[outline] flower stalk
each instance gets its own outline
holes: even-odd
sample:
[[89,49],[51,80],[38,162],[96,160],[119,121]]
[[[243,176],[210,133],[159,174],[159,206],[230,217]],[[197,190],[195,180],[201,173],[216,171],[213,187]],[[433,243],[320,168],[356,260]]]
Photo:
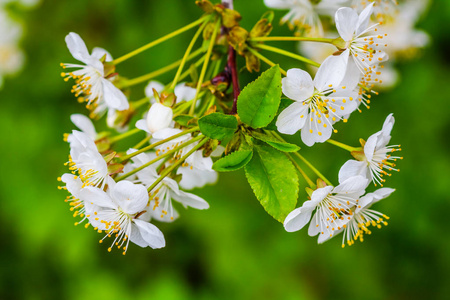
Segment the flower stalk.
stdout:
[[330,139],[328,139],[327,142],[338,147],[348,151],[351,152],[356,151],[360,151],[361,149],[361,147],[352,147],[340,142]]
[[259,44],[255,45],[255,47],[260,49],[276,53],[289,57],[293,58],[300,61],[304,62],[313,66],[318,67],[320,66],[320,64],[304,57],[281,49],[263,44]]
[[138,54],[155,46],[176,36],[195,27],[200,24],[204,22],[210,16],[205,16],[201,18],[175,31],[162,37],[147,44],[131,52],[116,59],[111,62],[111,64],[116,65]]
[[217,35],[219,31],[221,23],[219,19],[216,23],[214,30],[211,37],[210,42],[205,58],[196,89],[196,93],[191,106],[189,113],[191,115],[193,115],[199,95],[200,91],[206,72],[208,65],[216,39]]
[[163,154],[156,157],[156,158],[141,166],[136,168],[129,172],[115,179],[118,181],[125,179],[134,174],[153,164],[161,159],[170,157],[170,156],[179,151],[185,147],[203,138],[203,136],[199,136],[195,138],[194,138],[167,152]]
[[120,158],[120,162],[123,162],[139,154],[153,149],[158,146],[177,138],[182,136],[193,132],[199,130],[199,127],[196,127],[189,129],[174,135],[170,137],[150,145],[128,155],[126,155]]

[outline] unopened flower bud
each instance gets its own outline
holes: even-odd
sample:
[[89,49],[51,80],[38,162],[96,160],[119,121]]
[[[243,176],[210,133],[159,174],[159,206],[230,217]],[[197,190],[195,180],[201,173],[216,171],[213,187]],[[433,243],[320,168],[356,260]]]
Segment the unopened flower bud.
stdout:
[[154,103],[149,110],[146,121],[147,121],[147,125],[149,130],[153,133],[160,130],[168,127],[172,121],[173,116],[173,112],[171,108],[159,103]]

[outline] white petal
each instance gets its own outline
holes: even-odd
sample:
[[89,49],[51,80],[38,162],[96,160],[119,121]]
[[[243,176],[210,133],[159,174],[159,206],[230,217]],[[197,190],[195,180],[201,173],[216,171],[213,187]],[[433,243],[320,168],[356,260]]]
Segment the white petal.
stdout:
[[349,178],[354,176],[361,175],[370,180],[371,180],[371,178],[368,167],[367,162],[361,161],[352,160],[348,160],[341,168],[339,171],[339,182],[342,183]]
[[[316,212],[312,218],[308,229],[308,234],[309,236],[313,236],[317,235],[320,231],[321,230],[320,228],[318,213]],[[318,224],[319,226],[317,226]]]
[[145,93],[146,97],[150,98],[150,102],[153,103],[155,102],[153,89],[154,89],[159,93],[161,93],[164,89],[164,85],[161,83],[157,81],[150,81],[145,88]]
[[[344,86],[347,91],[351,91],[354,90],[357,86],[359,82],[361,77],[361,73],[356,64],[354,59],[348,59],[346,67],[346,72],[342,80],[337,87],[338,91],[339,90]],[[343,54],[340,54],[348,58],[348,54],[341,53]]]
[[310,221],[312,212],[313,212],[313,209],[306,209],[302,207],[301,207],[294,210],[290,213],[289,213],[284,222],[284,227],[287,232],[293,232],[297,231],[301,229]]
[[383,135],[389,136],[391,133],[393,126],[395,122],[395,120],[392,113],[388,115],[383,125],[382,129]]
[[92,187],[89,186],[82,189],[80,193],[80,199],[86,202],[100,207],[116,209],[118,207],[117,206],[107,194],[107,193],[102,190],[98,188]]
[[313,206],[314,208],[326,197],[330,194],[333,189],[333,186],[325,186],[325,187],[317,189],[312,193],[311,198],[311,202],[307,201],[302,205],[304,206]]
[[294,102],[280,113],[277,119],[276,124],[277,128],[280,133],[289,134],[293,134],[302,129],[308,116],[307,114],[308,106],[298,102]]
[[356,27],[356,35],[358,35],[368,28],[369,21],[372,14],[374,2],[372,2],[360,13]]
[[124,180],[117,183],[116,186],[112,190],[111,194],[116,203],[119,205],[124,212],[131,215],[145,210],[146,206],[148,202],[149,198],[147,190],[143,185],[137,184],[133,184],[132,182]]
[[106,58],[105,60],[106,62],[110,62],[114,59],[113,58],[110,53],[106,50],[102,48],[98,47],[95,47],[92,52],[91,55],[91,57],[96,59],[99,60],[103,58],[106,54]]
[[95,140],[97,134],[94,126],[92,122],[89,118],[84,115],[80,114],[71,114],[70,118],[73,124],[78,127],[81,131],[88,135],[92,140]]
[[320,91],[324,91],[330,89],[330,85],[336,89],[341,86],[339,85],[343,80],[346,73],[349,55],[348,49],[341,54],[342,55],[336,56],[332,55],[326,58],[319,68],[315,76],[314,81],[314,86]]
[[129,108],[129,104],[127,99],[123,92],[114,85],[113,83],[106,79],[102,78],[103,92],[104,99],[109,108],[112,108],[121,111],[125,110]]
[[179,202],[185,206],[189,206],[193,208],[200,209],[208,209],[209,205],[205,200],[194,194],[189,193],[179,190],[178,193],[173,193],[172,195],[173,199]]
[[357,13],[353,9],[346,7],[341,8],[336,11],[335,19],[336,27],[341,37],[345,41],[350,41],[353,37],[353,35],[357,27],[358,22],[359,18]]
[[298,101],[304,101],[312,96],[314,91],[314,87],[312,79],[310,75],[306,71],[299,69],[289,69],[287,72],[287,76],[282,79],[282,88],[283,94],[293,100]]
[[137,219],[135,219],[134,222],[136,225],[143,239],[147,244],[149,246],[154,249],[165,247],[165,241],[163,233],[154,225],[150,223]]
[[146,120],[148,129],[153,133],[166,128],[171,124],[173,116],[173,112],[171,108],[164,105],[160,103],[154,103],[149,110]]
[[289,9],[293,7],[293,2],[288,0],[264,0],[264,4],[269,8],[282,9]]
[[[306,145],[310,147],[315,144],[315,140],[317,133],[314,133],[314,130],[312,133],[310,132],[311,128],[311,124],[310,120],[308,120],[303,127],[301,131],[301,136],[302,142]],[[308,114],[307,118],[310,118]]]
[[390,196],[395,190],[396,189],[388,188],[381,188],[373,192],[374,198],[374,202],[373,200],[372,204],[377,202]]
[[66,173],[61,176],[61,181],[65,183],[67,188],[68,192],[78,199],[80,198],[80,192],[82,188],[83,184],[81,180],[78,176],[73,175],[73,174]]
[[147,122],[145,119],[141,119],[137,121],[135,125],[136,127],[137,128],[141,130],[148,132],[146,133],[150,133],[152,132],[148,129]]
[[372,160],[376,146],[380,137],[382,136],[382,132],[380,131],[370,136],[367,140],[364,146],[364,155],[365,155],[367,160],[370,161]]
[[148,245],[148,244],[143,238],[138,227],[137,226],[133,221],[130,226],[131,226],[131,230],[129,238],[130,241],[139,246],[143,248],[147,247]]
[[[164,128],[166,129],[159,130],[153,134],[153,138],[157,139],[158,140],[163,140],[173,136],[182,132],[182,130],[173,128]],[[188,133],[184,136],[187,138],[188,137]]]
[[182,101],[188,101],[193,100],[196,94],[196,89],[188,86],[184,83],[180,83],[175,87],[174,92],[175,96],[177,97],[176,102],[178,103]]
[[190,167],[180,167],[177,172],[177,174],[182,174],[182,178],[179,183],[180,187],[186,190],[190,190],[196,188],[200,188],[208,184],[214,184],[218,180],[218,175],[216,171],[208,171],[196,169],[197,168],[190,169]]
[[362,192],[363,193],[369,182],[369,180],[363,176],[359,175],[358,176],[354,176],[347,179],[334,188],[332,192],[335,193],[346,193],[346,194]]
[[85,63],[85,64],[89,64],[91,60],[88,50],[84,42],[79,35],[73,32],[70,32],[65,38],[66,43],[69,50],[73,57],[78,60]]
[[154,208],[156,209],[151,209],[155,206],[154,202],[153,200],[150,204],[150,206],[152,218],[156,220],[161,222],[170,223],[178,219],[179,218],[179,214],[177,210],[176,209],[172,209],[172,214],[170,217],[161,211],[165,209],[164,208],[160,206]]
[[334,93],[324,98],[329,100],[328,105],[332,107],[332,108],[336,110],[334,114],[338,116],[347,116],[357,109],[359,101],[358,100],[358,92],[348,92],[346,93],[342,92],[339,93]]

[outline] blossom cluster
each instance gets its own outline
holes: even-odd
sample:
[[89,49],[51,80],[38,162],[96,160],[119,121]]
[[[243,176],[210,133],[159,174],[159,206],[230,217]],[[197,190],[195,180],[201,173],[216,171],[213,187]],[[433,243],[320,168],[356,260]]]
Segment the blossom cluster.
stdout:
[[[385,60],[383,66],[384,70],[376,79],[365,83],[375,85],[379,89],[386,90],[392,88],[398,83],[399,75],[395,68],[396,61],[417,56],[418,52],[429,43],[429,37],[427,33],[414,27],[430,3],[426,0],[404,0],[399,4],[394,0],[350,0],[338,1],[282,0],[264,0],[265,4],[272,9],[290,10],[281,20],[287,22],[291,28],[307,36],[333,38],[343,37],[339,28],[340,22],[335,15],[338,9],[347,6],[353,8],[357,12],[362,12],[369,4],[373,6],[372,20],[380,22],[384,37],[380,44],[389,45],[382,50],[388,54],[389,61]],[[298,44],[299,52],[316,61],[321,62],[327,57],[335,52],[337,48],[325,43],[302,42]],[[328,23],[331,21],[336,26],[325,26],[321,23]],[[332,29],[338,27],[338,32]]]
[[[90,115],[71,114],[71,121],[78,129],[64,136],[71,148],[67,164],[70,171],[59,178],[70,195],[66,199],[77,222],[102,233],[101,243],[109,236],[112,240],[108,250],[118,247],[126,254],[130,242],[142,247],[161,248],[165,246],[165,238],[157,226],[159,222],[171,223],[180,217],[179,207],[202,210],[210,208],[208,202],[189,190],[218,182],[218,172],[227,172],[244,168],[249,183],[264,209],[290,232],[300,230],[310,221],[308,233],[321,243],[343,232],[343,245],[350,245],[371,233],[370,228],[387,224],[387,216],[370,208],[374,203],[391,195],[395,189],[384,187],[386,179],[395,170],[401,145],[390,145],[394,116],[389,113],[380,131],[360,141],[360,146],[352,147],[331,139],[337,122],[348,122],[352,113],[370,105],[376,86],[382,82],[384,66],[391,54],[384,24],[392,1],[355,1],[348,7],[349,1],[264,0],[269,7],[291,10],[282,20],[302,29],[293,37],[270,37],[273,15],[265,13],[250,32],[239,26],[240,15],[227,0],[215,5],[207,0],[195,2],[205,13],[200,19],[170,34],[116,59],[105,49],[95,48],[90,52],[80,36],[72,31],[65,38],[68,49],[77,63],[62,63],[64,81],[74,81],[71,91],[80,103],[85,103]],[[131,79],[120,76],[118,65],[129,58],[196,26],[197,30],[182,59],[159,70]],[[297,133],[305,146],[302,153],[317,144],[327,142],[350,152],[354,159],[346,161],[338,173],[339,184],[335,186],[299,153],[300,147],[286,142],[278,133],[290,135]],[[314,42],[318,53],[322,43],[335,49],[318,62],[311,59],[264,44],[276,40],[287,41]],[[263,50],[285,55],[318,68],[314,76],[300,67],[286,71],[261,54]],[[261,60],[272,67],[240,91],[236,55],[244,56],[248,72],[259,72]],[[339,37],[326,39],[319,14],[332,17]],[[305,189],[309,197],[299,208],[295,208],[299,192],[299,175],[309,184]],[[134,100],[131,88],[142,83],[147,83],[140,92],[145,94],[144,99]],[[155,77],[177,69],[171,82],[156,82]],[[97,121],[105,116],[108,130],[98,132],[92,120]],[[318,179],[314,182],[294,158],[300,159]],[[138,143],[124,143],[132,136],[143,136]],[[199,36],[203,36],[203,44],[194,51]],[[379,188],[371,192],[366,191],[372,185]]]

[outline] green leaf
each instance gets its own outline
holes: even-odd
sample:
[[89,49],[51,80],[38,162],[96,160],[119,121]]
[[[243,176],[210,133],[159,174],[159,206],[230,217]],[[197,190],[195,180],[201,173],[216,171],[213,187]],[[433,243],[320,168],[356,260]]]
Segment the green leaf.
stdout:
[[281,98],[281,101],[276,116],[266,128],[266,129],[275,131],[277,130],[276,123],[278,117],[281,112],[291,104],[293,103],[293,101],[289,99],[285,98]]
[[286,155],[271,147],[264,145],[255,145],[252,159],[245,167],[245,172],[249,183],[252,188],[254,193],[266,211],[273,217],[280,222],[284,222],[284,220],[289,213],[294,210],[297,202],[299,187],[298,176],[294,167]]
[[212,168],[217,171],[221,172],[234,171],[239,169],[243,167],[251,160],[253,153],[253,151],[249,150],[244,150],[240,151],[236,151],[218,160],[213,164]]
[[285,152],[295,152],[301,149],[300,148],[300,147],[294,144],[289,143],[280,141],[276,138],[266,133],[263,133],[255,131],[251,133],[253,137],[264,142],[277,149],[278,150]]
[[239,95],[237,107],[239,116],[241,121],[253,128],[261,128],[267,126],[275,116],[277,112],[281,97],[281,73],[278,64],[261,74],[261,76],[251,83],[246,86]]
[[179,115],[175,117],[174,116],[174,121],[183,126],[186,127],[194,121],[194,117],[189,115],[181,114],[183,115]]
[[205,135],[211,138],[219,140],[231,139],[238,127],[238,123],[236,117],[231,115],[226,115],[221,113],[212,113],[203,117],[199,119],[198,124],[201,132]]

